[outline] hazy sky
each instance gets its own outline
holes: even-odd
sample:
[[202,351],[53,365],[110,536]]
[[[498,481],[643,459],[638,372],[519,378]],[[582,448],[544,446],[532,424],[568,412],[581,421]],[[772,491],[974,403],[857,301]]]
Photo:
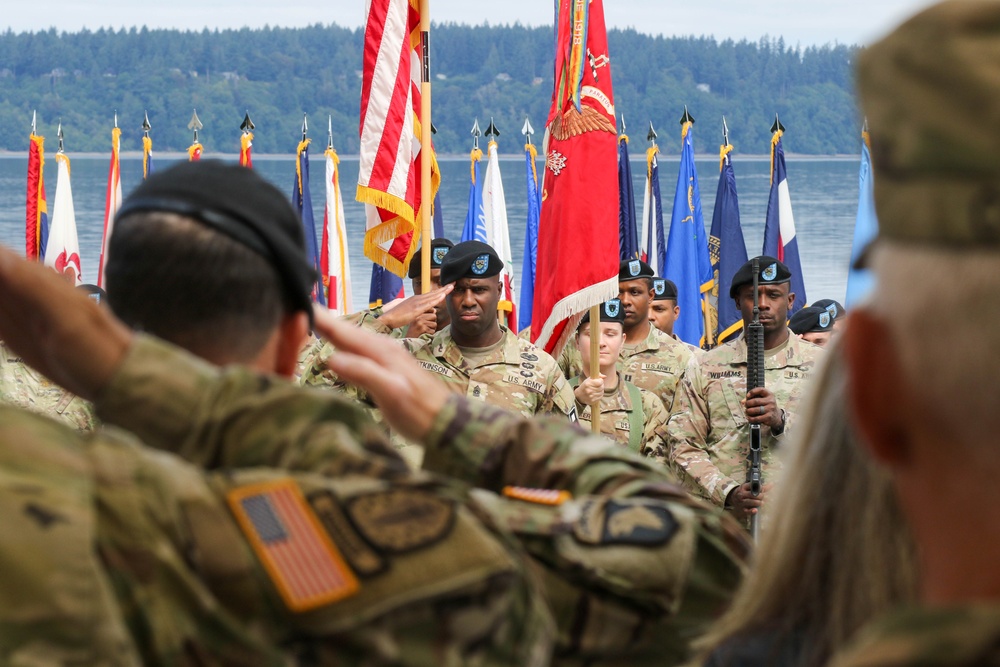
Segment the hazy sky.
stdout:
[[[731,38],[756,40],[765,35],[785,37],[786,44],[869,43],[919,9],[933,3],[926,0],[686,0],[605,0],[606,19],[610,27],[634,27],[645,33],[671,35],[713,35],[720,39]],[[166,1],[106,0],[95,2],[76,0],[38,0],[31,2],[8,2],[0,16],[0,27],[18,31],[48,29],[74,31],[84,28],[147,26],[184,29],[258,27],[265,25],[292,27],[317,23],[359,26],[364,20],[365,0],[172,0]],[[494,24],[519,22],[530,25],[551,24],[553,11],[551,0],[502,0],[498,3],[466,0],[430,0],[433,21],[480,24],[487,21]]]

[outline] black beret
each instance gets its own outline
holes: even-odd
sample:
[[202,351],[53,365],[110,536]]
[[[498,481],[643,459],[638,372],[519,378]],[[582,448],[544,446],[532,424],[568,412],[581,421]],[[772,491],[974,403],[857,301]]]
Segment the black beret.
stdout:
[[846,316],[847,313],[842,304],[832,299],[821,299],[810,305],[817,307],[822,308],[829,312],[834,319],[838,320]]
[[303,226],[299,216],[286,196],[252,169],[216,160],[202,160],[180,163],[165,170],[154,172],[125,199],[116,216],[116,222],[134,213],[159,211],[173,213],[196,220],[257,252],[269,262],[280,276],[284,293],[295,310],[305,310],[312,319],[311,295],[317,274],[306,258]]
[[97,285],[89,284],[79,284],[77,289],[85,293],[90,298],[99,304],[103,303],[106,298],[106,291]]
[[789,323],[789,327],[794,333],[799,334],[811,332],[824,332],[832,330],[834,318],[825,308],[818,307],[814,305],[802,308],[792,316]]
[[[791,281],[791,273],[787,266],[775,258],[768,256],[758,256],[760,274],[758,285],[782,284]],[[730,289],[730,297],[735,299],[740,287],[753,282],[752,260],[748,260],[733,276]]]
[[442,285],[451,284],[462,278],[485,278],[498,275],[504,265],[492,247],[487,244],[475,240],[462,242],[456,245],[446,254],[441,266],[440,281]]
[[668,279],[654,278],[653,283],[654,301],[663,300],[677,300],[678,294],[676,284],[672,281]]
[[656,275],[650,265],[643,261],[638,259],[625,260],[620,263],[619,281],[628,281],[640,278],[652,278]]
[[[600,305],[600,322],[616,322],[624,325],[625,317],[624,311],[621,307],[621,303],[619,299],[615,298],[604,302]],[[588,309],[581,320],[580,326],[590,322],[590,310]]]
[[[446,238],[434,238],[431,243],[431,260],[430,264],[432,269],[440,269],[444,258],[454,245],[451,241]],[[421,267],[423,244],[414,254],[411,259],[408,271],[408,278],[413,279],[421,277]]]

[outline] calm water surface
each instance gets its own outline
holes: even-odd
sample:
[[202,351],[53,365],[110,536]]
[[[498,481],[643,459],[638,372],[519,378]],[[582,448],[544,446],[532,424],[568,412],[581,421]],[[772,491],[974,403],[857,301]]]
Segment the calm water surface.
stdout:
[[[858,197],[858,160],[787,159],[789,185],[806,288],[810,302],[826,297],[843,301]],[[84,278],[88,282],[96,282],[104,212],[108,157],[75,157],[69,152],[74,200]],[[752,254],[761,248],[769,185],[769,160],[734,157],[742,223],[748,251]],[[24,254],[24,215],[27,157],[0,158],[0,243]],[[355,309],[367,303],[371,263],[363,256],[364,215],[362,206],[352,199],[358,171],[358,160],[343,157],[341,183],[344,192]],[[459,240],[467,208],[469,171],[468,159],[441,159],[442,178],[441,199],[446,234],[455,241]],[[516,270],[519,275],[527,211],[524,156],[501,157],[501,163]],[[289,156],[254,156],[254,168],[283,191],[291,193],[295,175],[295,157]],[[718,160],[698,160],[697,165],[706,227],[710,227],[718,176]],[[660,181],[664,213],[669,224],[679,158],[667,156],[660,161]],[[323,221],[324,171],[322,154],[312,156],[310,182],[317,226]],[[141,158],[122,158],[122,189],[126,195],[141,181]],[[632,161],[637,213],[640,217],[646,168],[644,157]],[[55,196],[56,174],[54,153],[47,151],[45,176],[50,215]],[[156,157],[156,167],[164,168],[175,160]],[[236,156],[221,156],[234,161]]]

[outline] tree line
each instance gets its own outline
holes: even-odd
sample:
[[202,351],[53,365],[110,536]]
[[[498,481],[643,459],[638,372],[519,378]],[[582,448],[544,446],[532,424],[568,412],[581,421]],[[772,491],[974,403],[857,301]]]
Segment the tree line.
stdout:
[[[181,151],[192,142],[187,125],[194,108],[205,125],[199,136],[207,152],[238,152],[239,126],[247,110],[256,125],[254,150],[263,153],[290,153],[300,138],[303,112],[308,114],[312,141],[325,145],[328,115],[332,120],[334,145],[343,154],[357,153],[363,30],[318,24],[308,27],[194,31],[131,29],[66,32],[48,31],[0,34],[0,150],[25,150],[33,109],[38,111],[38,132],[47,137],[49,150],[54,150],[56,124],[62,120],[67,152],[108,150],[113,116],[117,110],[123,150],[139,150],[143,112],[149,112],[155,151]],[[858,47],[841,45],[801,48],[767,37],[754,42],[695,37],[650,36],[630,29],[608,32],[616,111],[624,116],[633,151],[645,146],[650,121],[655,126],[663,153],[679,152],[679,120],[686,105],[696,120],[694,142],[698,152],[715,152],[722,137],[722,116],[727,118],[731,142],[743,153],[766,153],[775,112],[786,128],[785,151],[809,154],[851,154],[860,150],[860,120],[853,94],[852,66]],[[492,117],[500,131],[500,152],[517,152],[524,145],[520,132],[526,116],[541,136],[551,99],[554,38],[552,27],[434,25],[431,43],[435,139],[439,154],[468,153],[474,118],[484,128]]]

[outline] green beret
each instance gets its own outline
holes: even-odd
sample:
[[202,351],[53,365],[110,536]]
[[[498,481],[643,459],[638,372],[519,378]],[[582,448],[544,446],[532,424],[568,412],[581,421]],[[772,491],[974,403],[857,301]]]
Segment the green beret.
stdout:
[[668,279],[658,278],[654,278],[653,283],[654,301],[665,300],[672,300],[676,301],[678,297],[678,291],[675,283]]
[[[758,280],[758,285],[781,284],[789,282],[791,278],[791,273],[787,266],[775,258],[768,256],[758,256],[760,274]],[[753,283],[752,259],[746,263],[734,274],[730,289],[730,297],[735,298],[741,286]]]
[[969,0],[951,0],[922,11],[859,55],[856,77],[861,109],[870,122],[875,201],[879,222],[879,238],[936,246],[971,247],[1000,250],[1000,126],[997,121],[996,102],[1000,97],[1000,3]]
[[440,281],[442,285],[453,283],[462,278],[485,278],[498,275],[502,269],[504,265],[492,247],[487,244],[477,241],[466,241],[453,246],[451,250],[447,252],[441,265]]
[[831,331],[835,319],[827,309],[815,306],[809,306],[801,309],[790,318],[789,327],[794,333],[799,334],[813,332],[824,332]]
[[[621,307],[621,303],[619,299],[615,298],[604,302],[600,305],[600,316],[599,320],[602,322],[616,322],[624,325],[625,317],[624,311]],[[590,322],[590,311],[588,308],[580,322],[580,326]]]
[[217,160],[202,160],[180,163],[165,170],[154,172],[125,199],[116,216],[116,222],[138,212],[162,212],[173,213],[194,220],[246,246],[267,260],[279,275],[286,298],[295,310],[304,310],[312,318],[312,290],[317,277],[316,271],[306,258],[304,230],[299,215],[283,193],[251,169]]
[[[451,241],[446,238],[434,238],[431,243],[431,260],[430,264],[432,269],[440,269],[444,258],[454,245]],[[408,276],[411,280],[421,277],[421,268],[423,245],[414,254],[411,259],[408,271]]]
[[620,265],[619,280],[621,282],[633,280],[640,278],[652,278],[656,276],[650,265],[643,261],[638,259],[622,261]]

